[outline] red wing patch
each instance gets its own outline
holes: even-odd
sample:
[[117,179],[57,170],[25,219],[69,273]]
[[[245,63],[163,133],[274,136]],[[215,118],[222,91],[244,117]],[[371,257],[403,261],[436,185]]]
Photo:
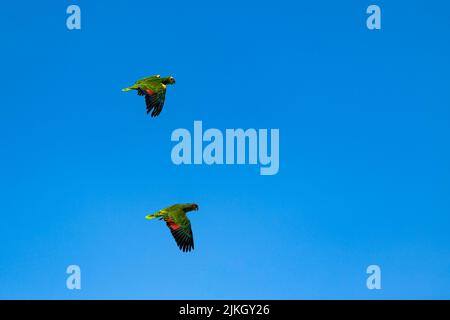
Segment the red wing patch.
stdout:
[[153,95],[155,92],[154,91],[150,89],[149,89],[144,90],[148,93],[146,94]]
[[174,231],[179,229],[181,227],[175,223],[172,219],[167,219],[169,220],[166,220],[167,225],[170,229]]

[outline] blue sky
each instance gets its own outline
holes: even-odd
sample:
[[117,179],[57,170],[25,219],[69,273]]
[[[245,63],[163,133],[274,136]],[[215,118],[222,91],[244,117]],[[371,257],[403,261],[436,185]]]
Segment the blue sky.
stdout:
[[[0,235],[0,298],[65,299],[213,299],[217,298],[330,299],[450,298],[450,210],[450,128],[450,80],[450,4],[446,1],[266,1],[157,1],[78,1],[32,1],[3,3],[0,14],[1,46],[0,188],[1,210]],[[273,176],[260,176],[258,166],[175,166],[171,161],[171,132],[178,128],[192,129],[194,120],[202,120],[204,128],[280,128],[280,172]],[[145,220],[144,215],[178,202],[197,202],[201,210],[190,215],[197,247],[191,254],[180,253],[163,222]],[[146,116],[143,98],[119,91],[141,77],[154,74],[173,75],[178,83],[168,89],[165,108],[157,120]],[[382,8],[382,30],[370,32],[366,27],[366,7],[374,2]],[[82,30],[69,32],[66,27],[66,7],[72,3],[82,7]],[[66,290],[66,266],[77,263],[82,269],[82,291]],[[382,290],[367,290],[365,269],[373,263],[382,268]]]

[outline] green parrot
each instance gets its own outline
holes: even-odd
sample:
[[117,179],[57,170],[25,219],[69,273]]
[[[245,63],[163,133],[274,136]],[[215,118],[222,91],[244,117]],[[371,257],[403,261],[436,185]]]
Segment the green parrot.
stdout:
[[124,91],[137,90],[138,95],[145,96],[145,100],[147,109],[147,114],[151,112],[151,116],[154,117],[158,116],[162,110],[164,104],[166,91],[166,85],[175,84],[175,79],[170,76],[161,78],[160,75],[155,75],[149,77],[138,80],[134,85],[127,88],[121,89]]
[[159,218],[159,220],[164,220],[169,228],[179,248],[184,252],[191,251],[194,247],[194,243],[190,220],[187,217],[186,213],[194,210],[198,211],[198,205],[194,203],[190,204],[176,204],[161,210],[156,213],[148,215],[144,218],[151,220],[152,219]]

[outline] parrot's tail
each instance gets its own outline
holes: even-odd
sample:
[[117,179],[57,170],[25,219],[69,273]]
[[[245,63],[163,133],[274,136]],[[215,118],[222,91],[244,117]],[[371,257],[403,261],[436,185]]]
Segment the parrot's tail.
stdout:
[[125,88],[120,91],[127,92],[125,91],[130,91],[133,89],[129,87],[127,88]]
[[157,212],[159,213],[151,214],[146,216],[145,219],[151,220],[156,218],[164,216],[162,215],[164,214]]

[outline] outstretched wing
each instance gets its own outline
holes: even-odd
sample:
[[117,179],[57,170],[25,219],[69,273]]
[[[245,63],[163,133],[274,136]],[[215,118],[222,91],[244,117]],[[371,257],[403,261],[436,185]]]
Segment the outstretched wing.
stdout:
[[150,89],[137,91],[139,95],[143,93],[145,96],[145,100],[147,109],[147,113],[148,115],[151,111],[151,116],[154,117],[158,116],[161,112],[164,105],[166,89],[163,87],[162,89],[156,92]]
[[186,225],[177,224],[173,219],[169,218],[165,220],[179,248],[184,252],[191,251],[194,247],[193,233],[192,232],[191,225],[188,219],[186,217],[187,223]]

